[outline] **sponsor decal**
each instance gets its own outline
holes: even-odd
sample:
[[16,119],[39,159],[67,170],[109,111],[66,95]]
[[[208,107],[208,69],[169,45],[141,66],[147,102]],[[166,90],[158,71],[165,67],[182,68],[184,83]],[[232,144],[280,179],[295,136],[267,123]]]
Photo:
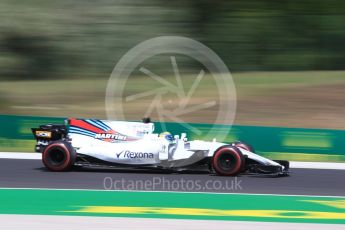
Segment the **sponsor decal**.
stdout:
[[121,153],[116,153],[117,158],[119,158],[124,151],[119,152]]
[[51,132],[49,131],[36,131],[35,133],[37,137],[47,138],[51,138]]
[[95,136],[96,139],[105,140],[118,140],[125,141],[127,138],[127,136],[117,133],[114,134],[110,133],[97,133]]
[[143,152],[133,152],[128,150],[124,150],[119,153],[116,153],[117,158],[120,158],[123,153],[123,158],[136,159],[150,159],[154,158],[154,154],[153,153]]

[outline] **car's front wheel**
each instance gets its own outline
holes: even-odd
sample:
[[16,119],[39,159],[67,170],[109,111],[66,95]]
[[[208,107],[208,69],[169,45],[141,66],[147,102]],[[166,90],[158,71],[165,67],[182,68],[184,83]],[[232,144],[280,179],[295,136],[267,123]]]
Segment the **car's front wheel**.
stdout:
[[241,152],[237,147],[233,146],[227,146],[222,148],[221,148],[216,151],[212,159],[212,165],[217,175],[228,176],[234,176],[240,173],[242,170],[244,164],[245,159]]
[[52,171],[66,171],[70,169],[74,164],[76,158],[76,154],[75,151],[71,145],[71,144],[65,141],[57,141],[49,144],[44,150],[42,154],[42,161],[46,168],[47,168]]

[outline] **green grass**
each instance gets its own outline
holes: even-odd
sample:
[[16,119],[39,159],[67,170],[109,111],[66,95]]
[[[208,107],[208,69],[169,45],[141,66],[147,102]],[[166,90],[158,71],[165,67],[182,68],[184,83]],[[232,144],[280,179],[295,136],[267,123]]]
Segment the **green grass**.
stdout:
[[[345,128],[345,122],[342,117],[344,104],[340,94],[345,88],[345,71],[309,71],[305,72],[256,72],[234,73],[233,77],[237,93],[237,114],[235,124],[286,126],[299,127],[334,128]],[[74,78],[72,79],[24,81],[3,81],[0,85],[0,106],[2,113],[49,116],[97,117],[105,119],[105,91],[108,78]],[[218,98],[220,94],[217,90],[212,77],[206,75],[189,103],[194,105]],[[131,77],[126,86],[125,95],[131,95],[162,86],[160,83],[154,81],[146,76]],[[140,119],[152,99],[148,97],[138,102],[126,103],[126,119]],[[186,122],[199,122],[212,123],[212,118],[216,116],[217,110],[208,110],[203,115],[192,113],[183,117]],[[172,109],[177,105],[178,100],[175,94],[168,93],[163,103]],[[183,83],[186,93],[190,88],[196,75],[183,75]],[[166,80],[176,85],[176,79],[172,76],[165,76]],[[334,91],[335,87],[339,90]]]

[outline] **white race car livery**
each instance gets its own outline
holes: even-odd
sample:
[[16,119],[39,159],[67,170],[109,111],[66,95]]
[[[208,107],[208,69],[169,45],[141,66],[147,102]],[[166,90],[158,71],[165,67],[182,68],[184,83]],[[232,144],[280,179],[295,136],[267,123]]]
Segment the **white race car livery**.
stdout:
[[37,141],[36,152],[42,152],[42,161],[47,168],[53,171],[63,171],[71,169],[74,165],[91,167],[150,168],[179,171],[184,170],[202,170],[202,168],[218,175],[231,176],[241,173],[247,173],[281,175],[287,175],[289,165],[287,161],[271,160],[258,155],[250,146],[241,142],[225,143],[214,141],[192,140],[188,141],[185,132],[174,136],[168,132],[159,134],[154,132],[154,124],[149,122],[137,122],[111,121],[91,119],[68,119],[66,125],[56,125],[52,124],[42,125],[38,128],[33,128],[33,133]]

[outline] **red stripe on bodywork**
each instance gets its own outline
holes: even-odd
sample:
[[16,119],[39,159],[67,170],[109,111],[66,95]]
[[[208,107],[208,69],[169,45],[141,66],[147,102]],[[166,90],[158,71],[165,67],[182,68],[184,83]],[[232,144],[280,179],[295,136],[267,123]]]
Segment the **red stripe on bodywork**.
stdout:
[[97,133],[104,133],[105,131],[94,126],[82,120],[72,119],[69,120],[70,125],[74,126],[91,131]]

